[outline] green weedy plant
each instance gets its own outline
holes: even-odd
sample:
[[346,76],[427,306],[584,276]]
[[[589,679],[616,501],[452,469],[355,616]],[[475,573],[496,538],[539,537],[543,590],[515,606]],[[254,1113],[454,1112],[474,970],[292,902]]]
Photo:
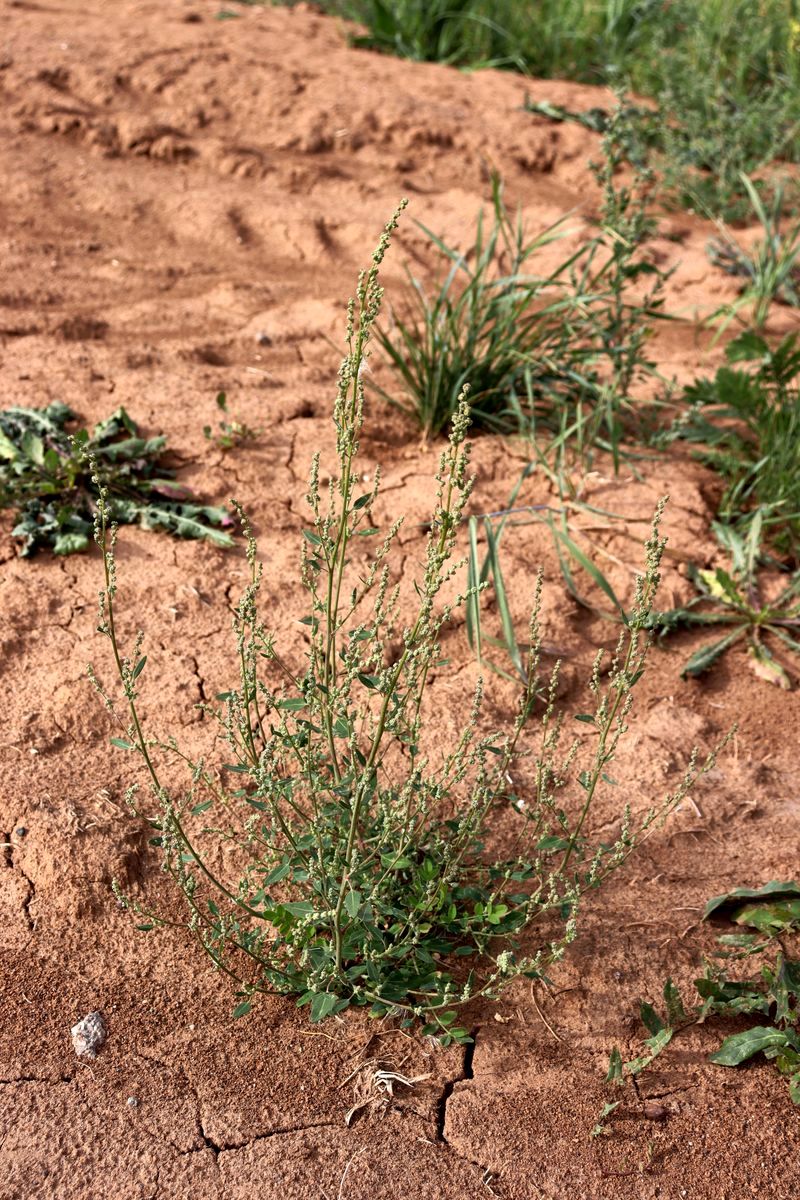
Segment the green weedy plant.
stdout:
[[717,524],[713,527],[720,543],[730,556],[731,568],[699,569],[690,563],[689,576],[697,589],[698,595],[681,608],[661,612],[655,615],[654,624],[664,636],[678,628],[702,627],[727,630],[722,638],[715,637],[692,654],[682,669],[682,676],[698,676],[708,670],[735,644],[745,642],[750,662],[757,675],[786,689],[791,687],[790,676],[774,652],[774,647],[800,655],[800,571],[794,571],[787,584],[773,600],[764,601],[759,594],[758,570],[761,536],[761,523],[757,516],[750,526],[746,541],[732,527]]
[[[539,639],[535,604],[527,673],[516,716],[504,733],[481,731],[482,685],[465,705],[462,733],[442,754],[430,747],[429,674],[441,668],[441,631],[463,596],[449,597],[462,564],[454,561],[457,533],[470,493],[467,400],[462,397],[439,467],[437,496],[413,618],[401,616],[399,590],[390,584],[389,557],[399,520],[381,538],[369,523],[380,480],[362,492],[356,464],[364,415],[362,373],[381,300],[378,272],[398,216],[388,224],[348,311],[347,347],[333,411],[339,471],[322,493],[319,456],[313,459],[307,498],[312,521],[304,536],[301,578],[307,601],[304,623],[309,640],[302,669],[278,647],[257,613],[262,574],[250,528],[244,520],[251,577],[234,616],[238,684],[219,694],[220,708],[205,710],[218,722],[227,747],[221,768],[184,756],[173,739],[151,739],[142,727],[137,703],[146,663],[140,634],[129,657],[121,649],[117,625],[116,529],[109,522],[105,490],[101,483],[96,536],[104,561],[105,583],[100,599],[100,632],[109,639],[127,707],[125,736],[112,740],[141,759],[153,795],[145,805],[163,867],[188,909],[183,922],[124,897],[146,928],[182,923],[220,969],[237,981],[242,1015],[257,992],[295,994],[316,1022],[353,1004],[368,1005],[373,1016],[396,1015],[449,1042],[469,1040],[456,1010],[475,997],[493,995],[515,975],[540,976],[575,937],[578,900],[618,866],[713,762],[698,767],[694,755],[677,789],[635,825],[626,807],[617,839],[592,845],[587,835],[592,809],[622,738],[647,655],[647,634],[664,543],[654,526],[632,616],[605,675],[598,654],[590,682],[592,711],[581,716],[591,740],[572,739],[555,707],[556,671],[546,685],[537,738],[529,745],[528,727],[538,694]],[[165,787],[160,763],[178,755],[191,775],[183,795]],[[355,553],[372,536],[379,536],[369,567],[356,566]],[[514,822],[502,836],[493,827],[500,812]],[[129,801],[138,812],[135,787]]]
[[[619,93],[601,141],[602,157],[591,166],[602,190],[599,232],[587,249],[578,279],[573,279],[573,291],[585,316],[585,323],[576,328],[578,335],[590,348],[596,371],[590,387],[576,397],[574,430],[562,425],[559,441],[574,435],[577,453],[585,458],[595,444],[611,452],[618,470],[621,444],[626,425],[641,423],[640,413],[630,394],[633,386],[656,374],[655,363],[648,357],[647,344],[653,334],[652,321],[669,319],[664,312],[664,286],[671,272],[664,272],[644,256],[643,249],[656,228],[649,209],[655,177],[644,160],[635,159],[632,182],[619,182],[619,173],[630,152],[628,148],[633,136],[629,105],[623,93]],[[630,289],[646,279],[649,285],[639,298],[634,298]],[[583,411],[588,396],[588,412]]]
[[219,420],[216,431],[210,423],[203,426],[203,434],[212,444],[222,451],[228,451],[258,438],[261,433],[261,429],[253,429],[230,413],[226,393],[220,392],[216,395],[215,403],[217,408],[222,415]]
[[[708,1061],[731,1069],[763,1054],[787,1078],[790,1100],[800,1106],[800,960],[789,956],[782,939],[800,931],[800,886],[795,882],[772,881],[757,889],[739,888],[707,901],[702,919],[725,917],[748,932],[721,934],[717,939],[720,949],[712,955],[721,963],[705,962],[704,974],[693,982],[701,1002],[688,1007],[670,978],[663,987],[664,1012],[661,1016],[650,1002],[640,1003],[640,1019],[650,1035],[645,1041],[642,1054],[624,1063],[617,1047],[612,1050],[606,1082],[622,1086],[645,1071],[681,1030],[716,1016],[731,1019],[754,1017],[763,1022],[727,1036]],[[748,959],[777,947],[774,960],[764,962],[758,974],[744,979],[731,979],[724,961]],[[591,1135],[597,1136],[606,1132],[605,1120],[620,1106],[621,1100],[605,1104]]]
[[368,33],[352,37],[353,44],[396,54],[407,59],[484,67],[512,66],[524,70],[523,60],[514,50],[512,38],[492,17],[490,7],[474,0],[378,0],[342,0],[330,6],[346,15],[367,25]]
[[0,411],[0,508],[15,508],[17,520],[11,534],[22,541],[21,556],[31,556],[39,547],[48,546],[58,555],[67,555],[86,549],[93,537],[94,499],[89,462],[92,458],[103,474],[107,506],[115,522],[163,529],[177,536],[208,540],[220,546],[232,546],[232,539],[223,527],[232,523],[228,509],[197,504],[188,489],[174,481],[174,473],[160,464],[166,445],[166,437],[140,438],[136,425],[122,407],[91,430],[81,429],[71,435],[66,426],[77,418],[66,405],[56,402],[42,409],[15,407]]
[[[676,435],[703,445],[700,457],[728,480],[718,511],[722,520],[745,528],[758,515],[775,546],[796,561],[800,532],[800,349],[796,335],[787,336],[775,349],[756,333],[744,332],[725,348],[729,366],[721,367],[713,378],[700,379],[686,389],[685,398],[692,406],[676,425]],[[754,363],[749,370],[736,365]]]
[[[622,85],[657,102],[656,120],[642,116],[642,132],[657,150],[667,195],[676,203],[731,220],[746,215],[748,200],[740,176],[759,174],[777,160],[795,161],[800,143],[800,6],[793,0],[577,0],[457,0],[322,0],[321,8],[358,21],[367,31],[354,36],[355,43],[417,60],[436,61],[472,68],[503,65],[538,78],[566,78],[613,86]],[[557,105],[547,114],[561,120]]]
[[720,333],[746,308],[751,308],[751,319],[745,322],[758,332],[763,330],[773,303],[778,302],[794,307],[800,307],[800,221],[783,231],[781,227],[785,209],[785,193],[783,184],[775,188],[771,201],[765,202],[749,178],[742,174],[742,183],[747,192],[755,215],[762,227],[764,236],[750,252],[746,251],[724,225],[720,225],[721,237],[710,242],[707,251],[712,262],[727,272],[744,280],[737,301],[717,311],[712,319],[721,319]]

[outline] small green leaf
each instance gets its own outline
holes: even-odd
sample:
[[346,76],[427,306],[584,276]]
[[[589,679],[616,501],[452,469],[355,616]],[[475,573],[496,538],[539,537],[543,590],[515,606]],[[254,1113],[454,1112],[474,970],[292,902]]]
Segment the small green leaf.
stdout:
[[619,1049],[614,1046],[610,1055],[608,1071],[606,1077],[606,1082],[621,1084],[623,1081],[623,1067],[621,1055]]
[[135,745],[124,739],[116,737],[112,737],[109,742],[114,746],[121,749],[129,751],[136,749]]
[[645,1027],[651,1035],[655,1036],[665,1029],[665,1024],[656,1012],[652,1005],[643,1001],[640,1005],[640,1017]]
[[800,922],[800,899],[788,899],[771,903],[759,903],[746,905],[732,914],[731,918],[735,924],[756,928],[760,933],[772,936],[796,928]]
[[246,1015],[251,1011],[252,1003],[250,1000],[246,1000],[237,1005],[232,1012],[233,1019],[238,1019]]
[[313,1023],[317,1023],[323,1020],[328,1016],[332,1014],[337,1004],[337,997],[330,993],[316,993],[311,1002],[310,1018]]

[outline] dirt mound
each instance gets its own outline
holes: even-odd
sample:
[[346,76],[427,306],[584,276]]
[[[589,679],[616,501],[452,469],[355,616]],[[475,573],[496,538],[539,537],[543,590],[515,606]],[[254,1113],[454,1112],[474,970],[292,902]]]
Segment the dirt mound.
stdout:
[[[24,1200],[282,1197],[379,1200],[502,1197],[794,1197],[800,1187],[800,1125],[779,1079],[763,1066],[732,1075],[706,1064],[714,1036],[699,1029],[641,1085],[665,1112],[657,1121],[631,1100],[606,1141],[587,1137],[603,1099],[602,1074],[610,1047],[637,1045],[636,1002],[659,991],[665,975],[694,978],[699,932],[688,933],[707,895],[796,873],[798,695],[755,684],[734,653],[702,685],[679,680],[686,644],[659,654],[639,702],[635,737],[615,773],[634,805],[661,794],[695,742],[706,748],[739,717],[736,755],[725,759],[686,808],[586,910],[583,935],[555,976],[554,995],[521,987],[471,1015],[475,1049],[439,1051],[355,1016],[312,1028],[291,1001],[265,1000],[245,1022],[232,1022],[230,990],[180,936],[140,937],[116,906],[109,883],[159,886],[144,827],[124,814],[127,761],[108,747],[109,723],[84,678],[86,660],[103,655],[94,635],[98,558],[17,560],[5,513],[0,542],[4,725],[0,748],[2,1019],[0,1026],[0,1194]],[[311,452],[332,449],[328,417],[347,296],[380,228],[401,195],[411,196],[410,216],[456,242],[469,233],[496,169],[533,229],[573,211],[573,242],[585,236],[597,209],[597,191],[587,162],[599,149],[594,134],[524,113],[525,92],[578,108],[610,100],[596,89],[403,62],[348,48],[340,24],[308,9],[235,6],[236,19],[218,20],[219,2],[6,2],[0,62],[0,226],[4,267],[0,299],[0,363],[6,404],[63,401],[91,422],[123,403],[147,433],[167,432],[183,480],[217,503],[235,493],[253,515],[268,563],[270,616],[279,633],[293,637],[302,495]],[[243,557],[130,529],[122,540],[125,628],[145,622],[150,656],[147,715],[163,733],[182,720],[188,738],[204,736],[195,705],[229,680],[229,605],[245,579]],[[666,602],[686,588],[679,560],[711,556],[707,474],[676,458],[591,481],[592,502],[626,514],[637,540],[658,496],[672,492]],[[703,248],[710,229],[691,215],[673,216],[652,247],[674,270],[667,307],[682,318],[658,339],[660,369],[687,379],[714,360],[691,320],[733,294],[735,283],[710,269]],[[508,537],[507,587],[518,616],[527,608],[533,565],[545,564],[547,639],[567,654],[568,704],[595,645],[614,636],[566,596],[549,540],[529,526]],[[436,456],[401,418],[376,405],[365,452],[369,467],[383,463],[386,488],[378,518],[410,513],[403,545],[409,572],[419,552]],[[476,445],[476,511],[500,508],[520,475],[520,450],[484,437]],[[373,1059],[424,1081],[363,1112],[346,1128],[355,1067]],[[260,438],[227,456],[203,438],[219,390]],[[405,263],[426,279],[434,264],[427,237],[408,219],[386,266],[387,291],[399,288]],[[461,680],[437,683],[444,738],[459,725],[460,685],[475,676],[464,637],[455,629],[447,649]],[[69,1028],[95,1009],[104,1013],[109,1039],[92,1064],[74,1058]],[[602,534],[616,587],[627,587],[640,556],[631,538]],[[546,500],[546,486],[533,477],[527,499]],[[492,702],[507,714],[511,696],[499,686]]]

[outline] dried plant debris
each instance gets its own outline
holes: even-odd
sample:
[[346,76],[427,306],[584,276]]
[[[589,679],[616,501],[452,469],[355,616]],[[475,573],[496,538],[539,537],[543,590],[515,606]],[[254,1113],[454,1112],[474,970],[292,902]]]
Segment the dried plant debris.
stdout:
[[99,473],[107,490],[114,522],[166,530],[176,536],[208,540],[223,547],[232,543],[224,527],[232,523],[227,509],[197,504],[188,488],[174,481],[174,472],[165,468],[160,461],[166,445],[165,435],[144,439],[123,407],[89,430],[70,431],[69,426],[77,417],[64,403],[55,402],[42,409],[15,407],[0,411],[0,507],[14,509],[17,517],[12,533],[21,543],[21,556],[30,556],[41,547],[49,547],[57,555],[67,555],[86,549],[92,539],[96,487],[91,476]]

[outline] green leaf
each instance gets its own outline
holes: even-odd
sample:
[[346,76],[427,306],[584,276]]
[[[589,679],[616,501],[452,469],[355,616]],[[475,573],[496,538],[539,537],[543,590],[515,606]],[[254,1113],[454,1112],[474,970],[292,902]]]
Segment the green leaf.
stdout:
[[745,900],[772,899],[780,897],[800,898],[800,885],[793,881],[786,882],[776,881],[771,881],[761,887],[753,889],[744,887],[735,889],[712,898],[707,902],[702,917],[703,921],[715,913],[719,916],[726,915],[732,910],[741,906],[741,902]]
[[756,929],[761,933],[772,936],[796,928],[800,923],[800,899],[788,900],[764,904],[749,904],[734,912],[731,918],[736,924],[749,926]]
[[286,902],[281,904],[280,908],[295,917],[303,917],[307,916],[314,910],[312,903],[305,901],[300,901],[296,902]]
[[232,1012],[233,1019],[238,1019],[248,1014],[252,1008],[252,1003],[250,1000],[246,1000],[237,1005]]
[[284,862],[272,869],[263,879],[263,887],[266,889],[283,880],[291,872],[291,864],[288,862]]
[[52,544],[53,552],[60,556],[66,556],[84,551],[89,545],[89,538],[86,534],[74,532],[58,533],[53,539]]
[[143,656],[136,664],[131,675],[132,680],[136,680],[143,670],[147,661],[147,656]]
[[652,1005],[643,1001],[640,1005],[640,1018],[650,1034],[654,1036],[662,1032],[666,1027],[663,1021],[658,1015]]
[[670,977],[665,982],[663,990],[664,1001],[667,1009],[668,1023],[673,1027],[686,1020],[686,1014],[682,998],[678,989]]
[[791,680],[783,667],[763,643],[749,642],[748,653],[754,673],[760,678],[777,685],[785,690],[791,690]]
[[610,1055],[608,1071],[606,1077],[606,1082],[621,1084],[623,1081],[623,1067],[621,1055],[619,1049],[614,1046]]
[[695,677],[701,674],[710,668],[734,642],[744,634],[744,628],[738,628],[720,640],[708,643],[702,647],[691,656],[684,666],[681,672],[682,677],[690,676]]
[[[607,578],[574,541],[568,533],[550,518],[548,522],[558,547],[559,543],[564,546],[572,557],[587,573],[599,589],[608,597],[622,622],[627,625],[627,617],[624,608]],[[589,608],[594,608],[576,591],[571,573],[565,572],[565,579],[572,594],[578,602]],[[559,554],[562,564],[562,574],[564,566],[563,558]]]
[[390,853],[383,853],[381,856],[381,862],[384,868],[391,869],[406,869],[412,866],[412,862],[410,858],[403,856],[398,857]]
[[536,847],[537,851],[546,853],[568,849],[571,844],[571,839],[555,835],[548,835],[538,840]]
[[323,1020],[334,1012],[337,1007],[337,997],[332,993],[315,993],[311,1002],[310,1018],[313,1023],[317,1023]]
[[644,1041],[650,1052],[624,1063],[624,1069],[631,1075],[636,1075],[649,1066],[658,1055],[662,1052],[672,1039],[674,1031],[668,1027],[662,1027],[657,1033]]
[[725,351],[728,362],[750,361],[769,358],[770,348],[767,342],[758,334],[751,330],[747,330],[731,341],[727,346]]
[[710,1056],[710,1061],[718,1065],[733,1067],[737,1066],[758,1054],[774,1047],[792,1046],[793,1040],[790,1032],[771,1027],[757,1026],[741,1033],[730,1035],[723,1042],[719,1050]]
[[129,751],[136,749],[136,746],[132,743],[124,739],[116,737],[112,737],[109,743],[118,748]]
[[362,896],[360,892],[356,890],[351,890],[347,895],[345,899],[345,908],[350,918],[354,920],[358,915],[359,910],[362,903]]

